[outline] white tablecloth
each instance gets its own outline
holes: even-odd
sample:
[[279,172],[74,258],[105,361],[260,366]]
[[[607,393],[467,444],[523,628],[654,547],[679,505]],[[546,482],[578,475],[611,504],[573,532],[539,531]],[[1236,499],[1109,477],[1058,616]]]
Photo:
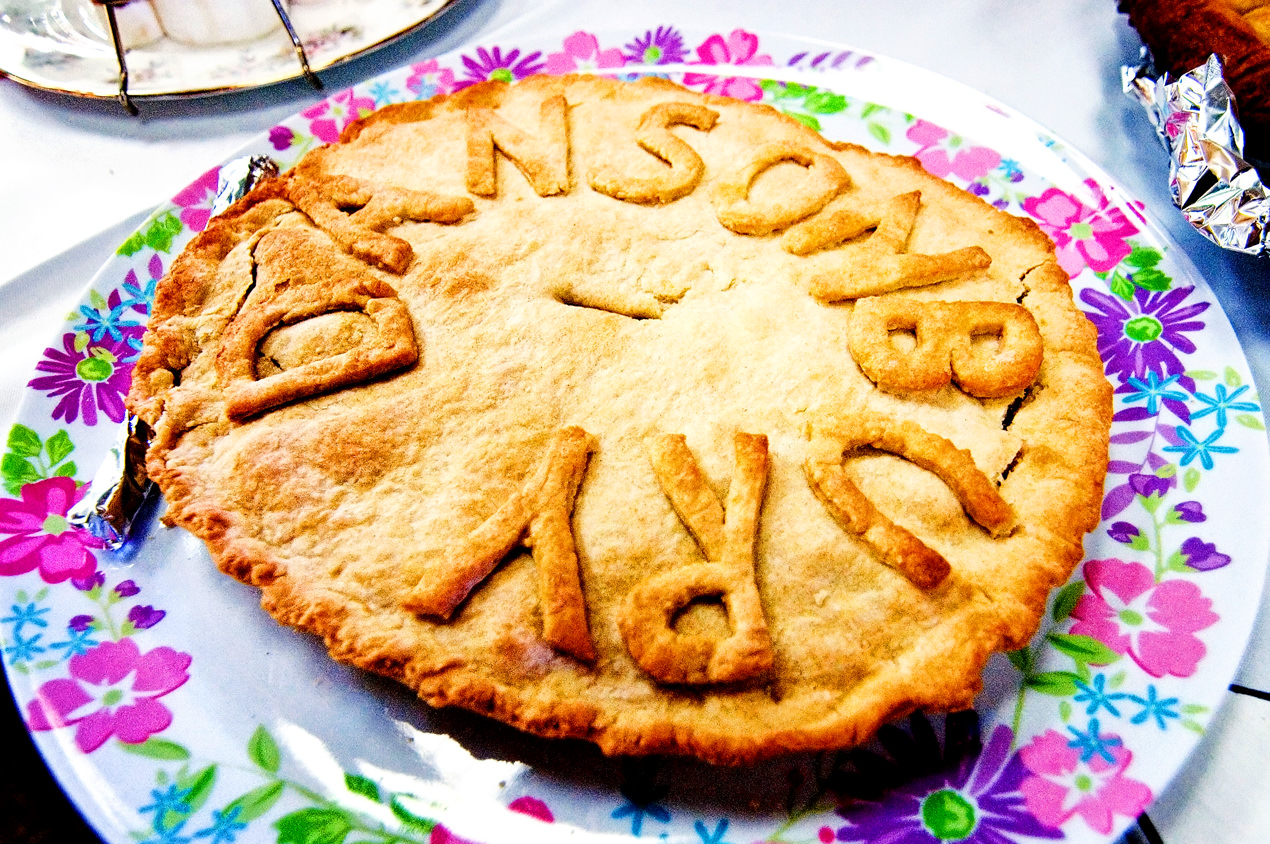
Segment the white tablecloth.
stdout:
[[[260,132],[325,95],[390,68],[474,41],[492,42],[500,31],[647,28],[665,20],[819,38],[908,61],[980,90],[1036,121],[1079,150],[1152,210],[1215,289],[1244,346],[1263,397],[1270,382],[1270,306],[1259,294],[1270,277],[1267,262],[1220,251],[1189,229],[1168,204],[1164,153],[1141,112],[1120,93],[1120,66],[1137,61],[1139,41],[1111,0],[948,0],[939,4],[923,0],[791,0],[781,3],[735,0],[727,2],[652,0],[621,5],[605,0],[461,0],[433,26],[324,75],[327,90],[321,94],[300,81],[213,99],[141,103],[141,116],[129,117],[113,102],[90,102],[31,90],[0,80],[0,350],[6,363],[0,390],[0,416],[8,417],[53,329],[74,304],[91,274],[146,213]],[[1244,691],[1270,692],[1270,637],[1264,611],[1236,685],[1190,763],[1148,813],[1138,840],[1219,844],[1264,840],[1269,824],[1270,701]]]

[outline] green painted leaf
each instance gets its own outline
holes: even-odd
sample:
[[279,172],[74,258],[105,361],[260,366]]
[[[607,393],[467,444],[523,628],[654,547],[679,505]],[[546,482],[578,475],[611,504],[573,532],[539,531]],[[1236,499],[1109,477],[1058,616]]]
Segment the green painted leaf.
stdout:
[[1248,413],[1241,413],[1235,416],[1236,422],[1242,426],[1257,431],[1265,431],[1266,429],[1264,421],[1262,417]]
[[1112,277],[1108,283],[1109,289],[1112,294],[1127,301],[1132,299],[1134,294],[1134,285],[1117,271]]
[[1218,378],[1217,373],[1209,370],[1187,370],[1184,374],[1192,379],[1202,381],[1212,381]]
[[806,126],[816,131],[820,131],[821,125],[817,118],[810,114],[798,112],[786,112],[786,114]]
[[20,495],[22,485],[42,479],[40,473],[28,460],[11,453],[6,453],[0,460],[0,473],[4,478],[5,489],[14,496]]
[[1237,370],[1229,366],[1224,370],[1224,380],[1227,387],[1234,389],[1242,386],[1243,382],[1242,378]]
[[15,424],[10,431],[7,442],[7,447],[9,452],[22,457],[34,457],[40,455],[43,450],[43,442],[37,433],[29,427],[19,424]]
[[277,844],[342,844],[354,827],[353,822],[347,814],[335,808],[315,808],[302,809],[284,816],[273,824],[278,831]]
[[1150,247],[1135,246],[1130,253],[1124,260],[1125,263],[1131,266],[1142,268],[1148,268],[1156,266],[1162,259],[1162,255],[1157,249]]
[[1019,649],[1007,652],[1007,657],[1013,666],[1022,673],[1026,675],[1031,672],[1034,665],[1033,657],[1030,650],[1026,648]]
[[1188,704],[1181,707],[1181,712],[1185,714],[1200,714],[1209,711],[1208,707],[1200,704]]
[[1181,722],[1182,726],[1189,730],[1201,735],[1205,733],[1205,729],[1203,725],[1191,719],[1186,719]]
[[77,465],[74,461],[69,461],[55,468],[53,472],[53,476],[60,477],[74,478],[77,473]]
[[226,808],[226,813],[234,808],[238,810],[236,818],[240,823],[249,823],[267,813],[277,802],[285,791],[285,784],[280,781],[273,781],[250,791],[231,802]]
[[1172,282],[1171,277],[1155,269],[1142,269],[1133,274],[1132,281],[1135,286],[1149,291],[1158,292],[1168,290]]
[[1197,486],[1202,476],[1202,471],[1194,467],[1188,467],[1184,473],[1182,481],[1184,489],[1188,492],[1193,492]]
[[1076,673],[1061,671],[1053,671],[1033,675],[1026,678],[1025,683],[1026,687],[1035,691],[1052,696],[1067,697],[1077,694],[1078,688],[1077,683],[1081,678]]
[[885,126],[879,123],[870,123],[868,126],[868,131],[870,135],[885,145],[890,145],[892,141],[892,137],[889,129]]
[[381,802],[381,797],[377,783],[363,776],[353,774],[349,773],[345,773],[345,786],[351,792],[368,798],[377,802]]
[[1120,659],[1120,655],[1093,637],[1082,635],[1052,633],[1047,636],[1047,640],[1059,651],[1067,655],[1080,664],[1108,665]]
[[1081,581],[1076,581],[1062,588],[1056,595],[1051,613],[1052,617],[1055,621],[1060,622],[1068,618],[1085,591],[1085,583]]
[[55,464],[60,462],[68,457],[75,447],[67,431],[63,429],[49,437],[45,444],[45,450],[51,462]]
[[262,769],[270,773],[277,773],[280,767],[281,757],[276,742],[268,731],[262,725],[257,727],[248,742],[248,755],[252,762]]
[[1065,723],[1069,721],[1073,711],[1073,708],[1070,701],[1064,700],[1059,703],[1059,712],[1061,720]]
[[808,110],[816,114],[835,114],[843,112],[847,107],[847,102],[845,96],[824,90],[814,90],[807,96],[806,103]]
[[183,230],[183,225],[179,219],[169,212],[156,219],[143,235],[145,244],[156,251],[165,253],[170,251],[174,238]]
[[131,256],[141,251],[145,246],[145,240],[143,234],[139,231],[133,233],[128,239],[123,242],[117,250],[117,254],[124,256]]
[[424,834],[430,833],[436,825],[436,821],[426,818],[407,805],[415,800],[410,795],[397,795],[392,798],[389,805],[395,817],[408,828]]
[[174,826],[179,819],[186,818],[194,814],[207,802],[215,786],[217,771],[215,765],[211,765],[193,773],[186,773],[177,777],[175,781],[178,787],[185,793],[183,801],[189,810],[179,813],[170,813],[171,818],[166,826]]
[[871,103],[866,103],[861,112],[861,118],[866,119],[877,113],[884,111],[885,107],[879,104]]
[[183,761],[191,758],[190,752],[184,746],[173,741],[153,737],[141,743],[133,744],[119,742],[118,746],[123,750],[135,755],[167,761]]

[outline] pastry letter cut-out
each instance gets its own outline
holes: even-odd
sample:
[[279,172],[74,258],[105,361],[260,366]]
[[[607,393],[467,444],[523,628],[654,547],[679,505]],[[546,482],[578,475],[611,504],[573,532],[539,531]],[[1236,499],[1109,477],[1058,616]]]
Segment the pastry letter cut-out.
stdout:
[[[777,143],[764,146],[747,165],[725,177],[716,185],[713,199],[717,218],[722,225],[734,232],[745,235],[763,235],[784,229],[820,210],[850,184],[850,178],[840,163],[831,156],[787,143]],[[804,167],[808,171],[795,190],[784,191],[762,203],[751,198],[751,190],[756,180],[767,170],[787,161]]]
[[[990,301],[930,301],[898,296],[859,299],[854,306],[849,341],[850,352],[865,374],[884,390],[905,394],[938,389],[954,381],[969,394],[981,398],[996,398],[1014,395],[1034,383],[1043,359],[1043,341],[1035,319],[1021,304]],[[894,331],[909,335],[910,348],[902,348],[893,335]]]
[[[767,475],[768,456],[766,436],[738,433],[735,438],[734,468],[725,508],[709,487],[682,435],[661,435],[649,441],[650,461],[664,493],[706,557],[706,561],[687,563],[655,574],[636,585],[627,595],[617,621],[628,650],[639,666],[660,682],[682,684],[706,684],[735,682],[754,678],[770,670],[773,660],[772,645],[755,578],[754,548]],[[724,637],[675,630],[676,618],[696,600],[721,601],[731,631]]]
[[591,452],[591,437],[582,429],[573,425],[558,431],[547,451],[522,486],[462,542],[448,550],[447,557],[438,574],[423,577],[401,603],[410,612],[448,619],[476,586],[486,579],[515,546],[522,545],[530,550],[537,570],[538,596],[543,618],[543,639],[554,648],[589,663],[597,656],[589,631],[577,555],[571,524],[572,509]]
[[[240,421],[280,404],[345,388],[414,364],[419,356],[411,318],[392,286],[369,277],[278,288],[272,296],[235,317],[223,333],[214,363],[224,390],[228,417]],[[338,311],[359,311],[365,314],[376,328],[370,341],[359,346],[257,379],[256,360],[261,341],[274,329]]]
[[[835,302],[947,281],[991,266],[991,258],[980,246],[970,246],[939,254],[910,253],[906,249],[921,206],[920,193],[915,191],[894,197],[884,205],[874,231],[860,242],[843,247],[842,259],[832,270],[819,273],[810,280],[810,292],[817,300]],[[814,240],[788,250],[805,249],[812,252],[812,246],[823,245],[822,240]],[[852,218],[850,229],[856,223]]]
[[497,196],[497,152],[504,154],[526,178],[537,195],[544,197],[565,194],[571,189],[567,106],[564,96],[552,96],[541,103],[539,136],[533,136],[506,120],[493,109],[473,107],[466,112],[467,138],[466,186],[471,193],[485,197]]
[[337,176],[319,179],[306,176],[294,180],[287,191],[291,201],[354,256],[380,269],[399,275],[405,272],[413,257],[413,247],[405,240],[382,230],[404,222],[456,223],[472,212],[475,206],[469,197],[449,196],[391,186],[373,186],[347,176]]
[[619,200],[643,204],[665,204],[681,198],[691,193],[700,182],[704,172],[704,162],[693,148],[669,129],[676,125],[685,125],[704,132],[712,129],[719,113],[696,104],[668,102],[654,105],[643,114],[636,133],[636,141],[640,147],[665,165],[663,171],[652,177],[641,178],[597,169],[588,174],[588,183],[594,190]]
[[1014,527],[1016,515],[992,482],[974,463],[969,452],[956,447],[953,443],[906,420],[892,420],[861,413],[847,420],[839,427],[816,434],[804,468],[811,487],[836,522],[875,551],[880,558],[922,589],[934,589],[950,574],[948,560],[878,510],[850,478],[842,465],[853,453],[868,448],[891,453],[935,474],[948,485],[969,516],[996,538],[1008,534]]

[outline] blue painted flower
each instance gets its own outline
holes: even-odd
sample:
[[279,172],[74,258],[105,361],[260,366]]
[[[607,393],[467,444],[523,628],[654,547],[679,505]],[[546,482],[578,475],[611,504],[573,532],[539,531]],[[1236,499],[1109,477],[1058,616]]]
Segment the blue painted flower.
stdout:
[[1127,377],[1127,382],[1135,391],[1128,394],[1123,399],[1128,403],[1146,401],[1148,414],[1154,416],[1159,412],[1160,401],[1170,401],[1183,402],[1187,400],[1187,394],[1183,391],[1167,389],[1172,385],[1176,383],[1181,376],[1175,373],[1162,380],[1156,372],[1152,371],[1147,373],[1145,382],[1136,376]]
[[1162,731],[1167,727],[1167,720],[1181,717],[1175,709],[1179,701],[1177,697],[1159,698],[1155,685],[1149,685],[1146,697],[1130,696],[1132,701],[1142,706],[1142,710],[1131,719],[1132,724],[1143,724],[1152,718]]
[[1073,698],[1076,702],[1087,703],[1086,714],[1091,716],[1097,714],[1100,709],[1106,709],[1112,716],[1119,717],[1120,713],[1114,702],[1130,697],[1127,693],[1108,692],[1106,688],[1106,677],[1102,674],[1096,674],[1092,679],[1092,685],[1077,679],[1076,684],[1080,690]]
[[1217,445],[1217,442],[1225,432],[1226,428],[1219,428],[1203,440],[1199,440],[1187,427],[1177,426],[1174,432],[1180,443],[1176,445],[1164,446],[1163,451],[1183,454],[1178,463],[1182,466],[1186,466],[1198,459],[1203,469],[1210,470],[1214,467],[1213,454],[1231,454],[1239,452],[1237,447]]
[[1068,746],[1079,751],[1081,762],[1087,762],[1096,756],[1100,757],[1108,763],[1113,763],[1117,760],[1111,749],[1122,745],[1123,741],[1119,736],[1111,735],[1102,735],[1099,720],[1095,718],[1090,720],[1086,731],[1081,731],[1074,727],[1068,727],[1068,732],[1073,736],[1068,742]]
[[1229,394],[1224,384],[1217,384],[1212,397],[1197,393],[1195,397],[1207,406],[1193,414],[1192,419],[1198,419],[1211,414],[1216,414],[1217,425],[1221,428],[1227,427],[1227,413],[1231,411],[1252,412],[1259,412],[1260,408],[1258,403],[1235,401],[1243,394],[1249,390],[1248,384],[1241,386]]
[[16,604],[11,606],[11,615],[0,619],[0,622],[14,624],[13,632],[15,636],[21,633],[24,627],[29,624],[41,628],[47,627],[47,621],[41,617],[49,611],[49,607],[40,608],[34,603],[27,603],[24,607]]

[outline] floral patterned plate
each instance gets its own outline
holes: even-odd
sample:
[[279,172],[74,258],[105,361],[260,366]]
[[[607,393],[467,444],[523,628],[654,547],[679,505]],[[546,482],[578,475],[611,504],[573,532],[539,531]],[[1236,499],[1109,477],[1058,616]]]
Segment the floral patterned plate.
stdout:
[[621,841],[649,838],[690,844],[1111,841],[1161,792],[1197,744],[1236,668],[1258,607],[1270,537],[1261,513],[1270,467],[1262,410],[1239,345],[1212,292],[1133,199],[1048,133],[972,91],[903,64],[862,52],[746,32],[694,33],[664,26],[647,30],[475,47],[392,72],[340,93],[276,127],[249,149],[289,164],[357,117],[390,102],[455,90],[481,79],[582,70],[618,75],[665,74],[694,88],[768,103],[830,136],[916,157],[930,170],[1014,213],[1030,216],[1054,238],[1081,305],[1094,323],[1117,403],[1102,525],[1086,540],[1087,559],[1052,599],[1042,631],[1027,647],[992,661],[975,711],[946,717],[915,716],[885,728],[869,747],[722,771],[683,760],[606,760],[588,745],[534,739],[465,713],[429,710],[395,685],[331,662],[315,640],[279,627],[258,608],[256,592],[216,573],[198,541],[148,520],[133,544],[115,553],[67,525],[66,514],[114,439],[127,381],[156,282],[182,246],[206,224],[216,183],[215,169],[156,211],[104,267],[36,368],[2,460],[7,497],[0,499],[0,631],[9,680],[30,730],[68,793],[110,842],[390,842]]
[[[92,98],[115,98],[119,92],[119,67],[108,29],[92,8],[90,0],[0,0],[0,69],[15,80],[32,87]],[[279,26],[266,36],[242,43],[199,47],[185,45],[166,37],[130,48],[127,53],[128,92],[132,97],[214,94],[284,81],[302,76],[302,68],[287,32]],[[311,69],[316,72],[341,63],[408,33],[445,10],[454,0],[293,0],[289,14]]]

